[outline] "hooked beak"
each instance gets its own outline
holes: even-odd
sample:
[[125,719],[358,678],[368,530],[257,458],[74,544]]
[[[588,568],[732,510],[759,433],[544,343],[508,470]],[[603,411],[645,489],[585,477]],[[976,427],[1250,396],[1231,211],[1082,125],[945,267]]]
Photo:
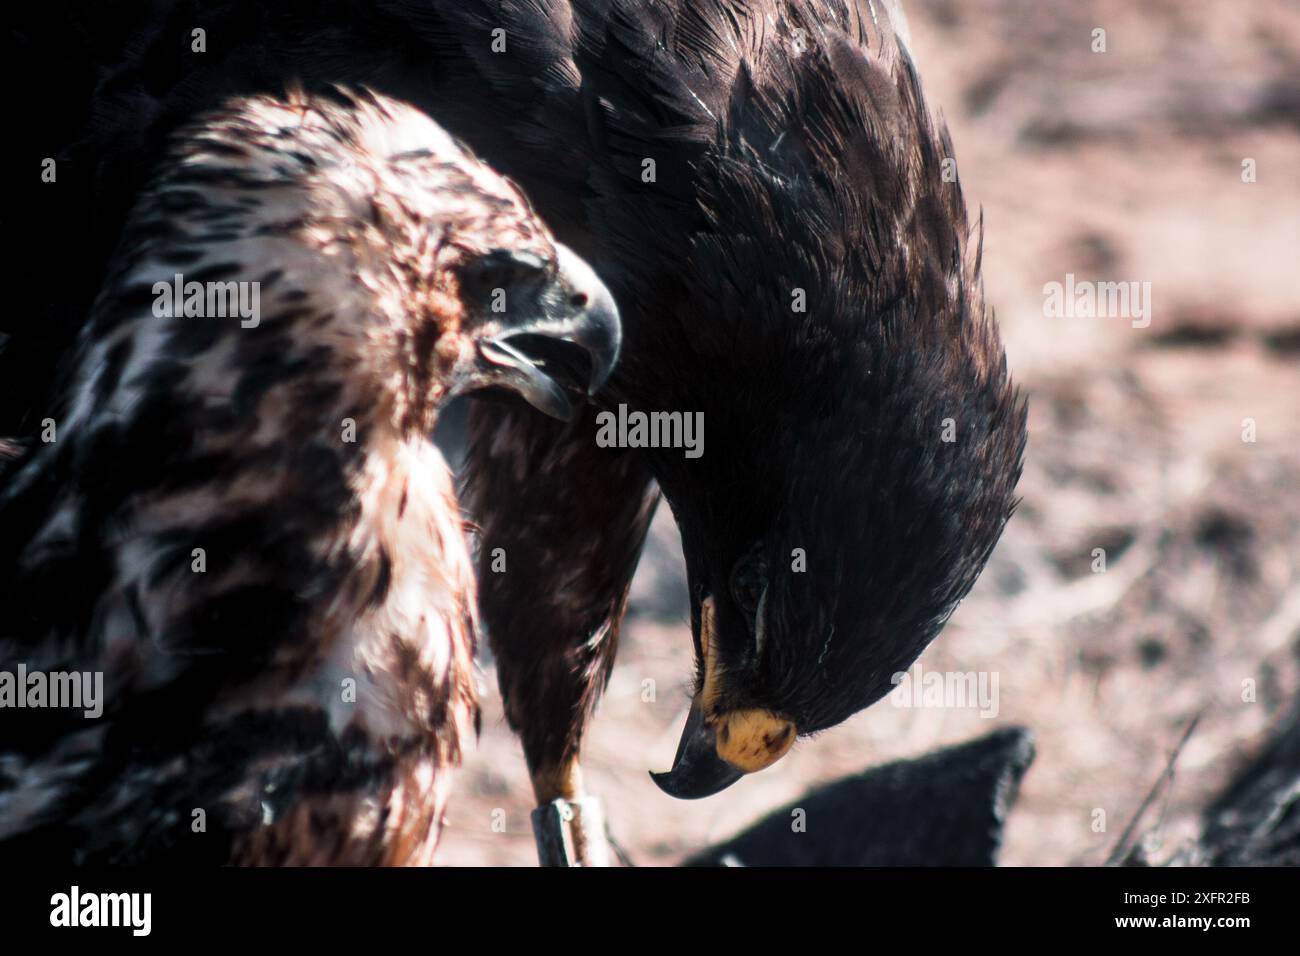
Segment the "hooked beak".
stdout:
[[722,674],[717,659],[717,642],[714,638],[714,600],[708,596],[701,606],[701,646],[705,663],[705,678],[703,687],[693,700],[671,771],[650,774],[656,784],[668,795],[681,799],[698,799],[718,793],[748,773],[762,769],[774,763],[790,749],[797,734],[793,722],[762,708],[727,710],[718,707]]
[[742,777],[745,771],[726,762],[718,756],[716,731],[705,722],[703,708],[697,696],[692,703],[671,770],[650,775],[662,792],[679,799],[697,799],[713,795],[725,789]]
[[[511,325],[493,337],[478,341],[477,367],[471,383],[473,387],[502,386],[517,393],[541,412],[562,420],[569,420],[573,411],[567,387],[591,396],[606,382],[617,360],[621,341],[621,327],[617,307],[610,292],[587,263],[563,245],[557,244],[557,274],[535,318]],[[589,369],[584,376],[573,360],[574,348],[586,353]]]

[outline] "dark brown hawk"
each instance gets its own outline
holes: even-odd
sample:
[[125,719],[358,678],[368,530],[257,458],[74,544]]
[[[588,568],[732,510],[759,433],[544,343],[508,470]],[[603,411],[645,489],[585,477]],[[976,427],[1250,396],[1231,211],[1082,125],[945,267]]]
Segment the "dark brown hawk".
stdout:
[[262,864],[421,864],[435,849],[453,769],[476,730],[474,579],[448,468],[430,438],[439,407],[455,394],[502,386],[552,414],[565,415],[576,370],[599,386],[615,358],[620,332],[611,296],[587,266],[555,241],[516,188],[470,155],[425,114],[379,95],[337,95],[239,98],[182,129],[129,217],[117,255],[72,359],[53,433],[17,456],[0,490],[0,668],[38,680],[58,674],[99,675],[101,714],[53,708],[3,710],[0,744],[0,853],[32,852],[42,859],[121,862],[183,859]]

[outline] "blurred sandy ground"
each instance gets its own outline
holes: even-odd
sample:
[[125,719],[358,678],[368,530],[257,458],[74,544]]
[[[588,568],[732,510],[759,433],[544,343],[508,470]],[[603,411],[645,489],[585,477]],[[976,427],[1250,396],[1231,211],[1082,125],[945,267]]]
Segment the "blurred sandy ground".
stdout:
[[[703,802],[676,802],[658,792],[645,771],[668,766],[685,712],[691,663],[676,533],[664,508],[634,588],[634,602],[612,682],[586,748],[589,788],[604,797],[614,833],[638,865],[666,865],[738,829],[820,781],[981,734],[1000,722],[1023,723],[1037,732],[1039,754],[1010,818],[1004,864],[1098,864],[1156,781],[1189,718],[1204,709],[1199,727],[1178,759],[1174,783],[1143,824],[1153,859],[1167,858],[1195,831],[1199,808],[1249,754],[1300,686],[1300,39],[1300,4],[1278,0],[1091,0],[1087,2],[928,0],[908,4],[914,47],[931,104],[948,119],[972,216],[984,208],[986,293],[1000,320],[1014,373],[1029,396],[1031,439],[1021,507],[978,586],[922,660],[925,670],[995,671],[1001,691],[996,719],[959,709],[902,709],[885,701],[797,749],[777,766]],[[484,734],[459,780],[440,854],[441,864],[534,865],[530,791],[519,747],[504,725],[490,660],[484,660]],[[1043,285],[1075,278],[1152,283],[1153,322],[1140,330],[1124,319],[1048,319],[1043,316]],[[1090,51],[1094,27],[1107,30],[1107,53]],[[1242,159],[1256,160],[1257,182],[1242,183]],[[1106,549],[1107,571],[1092,573],[1093,548]],[[1257,442],[1241,441],[1246,418],[1256,421]],[[641,700],[645,680],[656,682],[656,701]]]

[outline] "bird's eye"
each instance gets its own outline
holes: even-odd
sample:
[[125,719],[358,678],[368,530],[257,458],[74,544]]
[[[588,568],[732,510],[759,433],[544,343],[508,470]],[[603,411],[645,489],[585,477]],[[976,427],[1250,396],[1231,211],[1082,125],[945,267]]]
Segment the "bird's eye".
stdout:
[[482,294],[488,294],[494,290],[511,288],[531,279],[541,279],[545,274],[549,263],[538,255],[523,250],[495,249],[469,263],[462,269],[462,280],[469,289]]
[[766,562],[761,549],[761,545],[756,545],[737,562],[733,570],[731,580],[731,589],[733,600],[747,616],[752,624],[763,591],[767,584]]

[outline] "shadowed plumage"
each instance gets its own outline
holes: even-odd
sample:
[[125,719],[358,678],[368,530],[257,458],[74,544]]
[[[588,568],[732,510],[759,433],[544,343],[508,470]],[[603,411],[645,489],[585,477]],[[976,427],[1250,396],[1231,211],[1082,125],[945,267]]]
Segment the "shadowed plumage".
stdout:
[[[621,366],[602,396],[603,406],[704,413],[705,454],[694,460],[677,448],[624,451],[594,447],[595,409],[579,425],[560,428],[526,411],[482,406],[473,411],[467,494],[485,546],[502,547],[534,574],[482,575],[482,607],[511,723],[522,735],[540,800],[577,794],[581,735],[613,663],[618,625],[659,487],[673,510],[687,563],[697,666],[696,695],[673,772],[658,780],[674,796],[704,796],[780,757],[798,736],[826,729],[883,696],[934,636],[975,581],[1012,510],[1025,438],[1024,410],[1013,394],[995,324],[983,306],[979,238],[972,238],[946,132],[930,119],[891,4],[773,3],[576,4],[577,41],[556,16],[547,40],[530,39],[528,68],[547,78],[529,84],[523,61],[480,67],[517,101],[531,93],[539,126],[586,123],[560,144],[518,121],[516,155],[526,170],[532,142],[583,155],[580,211],[555,199],[556,186],[509,165],[562,235],[590,253],[622,305],[627,338]],[[504,484],[526,478],[527,494],[503,496]],[[647,158],[655,163],[655,182],[641,181]]]
[[[385,0],[360,17],[351,3],[283,3],[267,9],[204,4],[202,22],[221,42],[195,57],[179,42],[199,16],[190,5],[81,31],[98,73],[63,99],[61,116],[88,118],[74,133],[49,120],[64,166],[69,210],[79,195],[96,198],[85,258],[119,228],[114,202],[168,130],[219,95],[303,84],[363,83],[418,105],[524,187],[550,227],[600,272],[622,307],[626,340],[619,369],[593,407],[563,426],[520,406],[480,407],[473,416],[467,499],[481,527],[482,571],[503,547],[512,573],[482,575],[482,606],[510,725],[520,733],[539,800],[575,795],[582,735],[611,668],[628,587],[661,489],[679,523],[690,580],[697,694],[674,773],[661,782],[675,796],[703,796],[781,756],[798,736],[827,728],[880,698],[933,637],[976,579],[1011,510],[1025,438],[1024,410],[1013,395],[996,326],[984,309],[979,263],[946,132],[928,116],[895,3],[876,0],[522,0],[507,2]],[[704,413],[705,454],[596,447],[596,413],[623,402],[633,410]],[[7,412],[31,431],[41,405],[27,397]],[[32,353],[48,352],[49,330],[29,336]],[[55,330],[73,291],[48,307]]]
[[[102,674],[102,716],[87,718],[81,709],[6,709],[0,756],[0,850],[82,862],[178,859],[261,864],[427,864],[435,848],[453,769],[478,724],[474,679],[475,587],[449,470],[430,438],[439,406],[454,395],[499,385],[556,414],[568,414],[568,368],[528,354],[545,346],[554,363],[576,348],[589,352],[592,385],[602,382],[618,350],[619,330],[611,297],[587,266],[554,240],[516,188],[466,152],[423,113],[384,97],[336,92],[332,97],[240,97],[180,131],[130,216],[104,287],[83,330],[63,386],[56,430],[11,461],[1,493],[0,668],[13,673],[88,672]],[[214,306],[235,292],[258,307],[235,315]]]

